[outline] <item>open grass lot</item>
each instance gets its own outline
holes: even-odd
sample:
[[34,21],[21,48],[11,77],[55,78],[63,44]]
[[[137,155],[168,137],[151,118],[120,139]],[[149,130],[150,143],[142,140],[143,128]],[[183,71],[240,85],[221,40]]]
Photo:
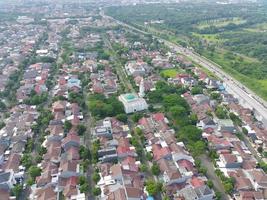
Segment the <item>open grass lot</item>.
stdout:
[[179,68],[179,70],[175,68],[176,69],[169,69],[163,70],[160,72],[161,76],[165,77],[169,77],[172,78],[176,77],[176,75],[183,72],[183,70],[180,70]]
[[218,34],[206,34],[192,33],[193,36],[206,41],[211,43],[220,44],[221,44],[225,41],[227,40],[224,39],[219,37],[221,36]]
[[199,29],[204,29],[212,26],[219,27],[224,27],[230,24],[233,24],[238,25],[246,23],[246,20],[243,19],[238,17],[233,17],[235,18],[224,18],[209,20],[200,22],[196,27]]
[[263,32],[267,32],[267,23],[260,23],[255,25],[254,25],[250,27],[244,29],[245,31],[254,32],[260,32],[258,33],[262,32],[265,33]]

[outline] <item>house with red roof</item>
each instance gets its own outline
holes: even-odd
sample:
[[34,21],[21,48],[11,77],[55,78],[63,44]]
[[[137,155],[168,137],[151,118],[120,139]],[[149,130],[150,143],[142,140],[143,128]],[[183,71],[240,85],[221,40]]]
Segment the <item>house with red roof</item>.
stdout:
[[69,178],[75,176],[79,176],[80,174],[80,166],[78,161],[74,160],[65,160],[61,159],[59,169],[59,176],[63,178]]
[[66,107],[65,108],[66,103],[63,101],[57,101],[53,103],[52,108],[52,112],[55,112],[53,113],[58,112],[64,112]]
[[135,151],[134,147],[126,146],[118,146],[117,149],[117,154],[119,159],[122,159],[129,156],[136,157],[137,157],[137,155]]
[[79,147],[80,145],[80,137],[75,133],[70,133],[72,132],[68,133],[66,137],[62,140],[62,146],[66,152],[69,148],[74,147]]
[[152,147],[152,151],[154,160],[156,161],[163,158],[166,159],[171,159],[172,155],[171,156],[171,152],[168,146],[166,146],[162,147],[161,144],[153,144]]
[[128,156],[121,161],[122,169],[128,171],[134,172],[138,172],[139,170],[139,168],[137,164],[135,163],[137,163],[135,158],[130,156]]

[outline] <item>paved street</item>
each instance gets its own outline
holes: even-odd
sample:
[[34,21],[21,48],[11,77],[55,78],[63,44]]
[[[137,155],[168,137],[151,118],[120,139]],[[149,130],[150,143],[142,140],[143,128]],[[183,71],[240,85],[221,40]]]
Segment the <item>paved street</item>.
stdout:
[[117,73],[121,81],[125,87],[129,92],[133,92],[135,91],[133,87],[129,81],[127,77],[127,75],[123,68],[124,68],[123,65],[120,60],[117,56],[116,53],[112,47],[112,46],[110,42],[107,38],[106,35],[103,34],[102,36],[103,40],[105,43],[109,48],[111,50],[114,52],[114,61],[115,59],[117,63],[118,63],[120,64],[115,66],[116,70]]
[[207,175],[208,179],[212,181],[215,189],[221,193],[222,195],[222,199],[224,200],[228,200],[229,198],[229,196],[225,193],[224,188],[220,180],[215,173],[215,170],[213,165],[210,159],[204,154],[199,157],[201,161],[202,166],[205,166],[207,169]]

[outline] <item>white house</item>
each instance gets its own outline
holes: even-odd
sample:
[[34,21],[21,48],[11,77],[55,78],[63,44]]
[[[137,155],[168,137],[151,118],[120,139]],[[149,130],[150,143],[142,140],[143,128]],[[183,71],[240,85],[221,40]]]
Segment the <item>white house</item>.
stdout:
[[121,101],[123,103],[125,112],[128,114],[128,113],[132,113],[140,111],[145,110],[148,108],[148,104],[146,103],[145,99],[137,96],[139,95],[132,93],[126,93],[128,94],[123,94],[119,96],[119,101]]

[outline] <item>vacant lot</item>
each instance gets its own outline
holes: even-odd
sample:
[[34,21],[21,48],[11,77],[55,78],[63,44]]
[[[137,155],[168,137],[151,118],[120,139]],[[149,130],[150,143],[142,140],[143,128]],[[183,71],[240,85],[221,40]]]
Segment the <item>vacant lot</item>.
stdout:
[[172,78],[176,77],[176,75],[182,72],[182,70],[174,69],[165,69],[167,70],[162,70],[160,73],[162,77],[167,77]]
[[230,24],[238,25],[246,23],[246,20],[245,20],[241,18],[235,17],[233,18],[226,18],[214,19],[206,21],[203,21],[199,23],[196,27],[199,29],[204,29],[212,26],[219,27],[224,27],[229,25]]

